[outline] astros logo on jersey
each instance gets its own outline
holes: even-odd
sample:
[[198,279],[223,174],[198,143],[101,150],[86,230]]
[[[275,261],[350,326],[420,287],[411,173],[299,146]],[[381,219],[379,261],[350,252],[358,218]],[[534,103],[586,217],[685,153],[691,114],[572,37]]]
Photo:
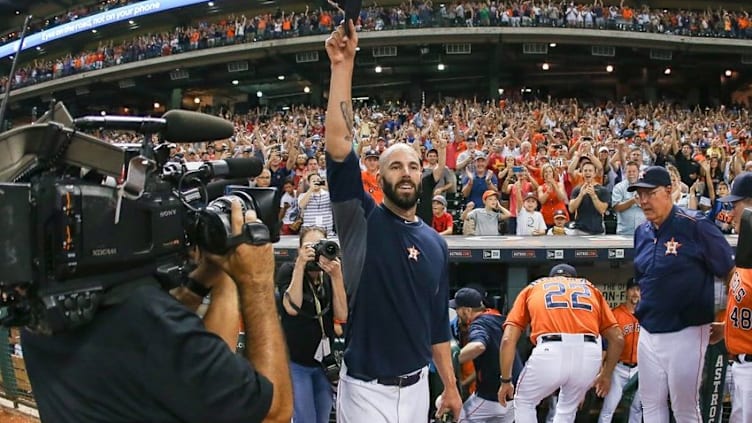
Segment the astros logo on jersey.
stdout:
[[410,246],[412,247],[407,248],[408,256],[408,258],[413,260],[417,262],[420,251],[415,248],[414,246]]
[[676,255],[674,256],[678,255],[678,248],[682,246],[682,244],[677,241],[672,237],[670,241],[667,241],[664,245],[666,246],[666,250],[665,255],[667,256],[671,254]]

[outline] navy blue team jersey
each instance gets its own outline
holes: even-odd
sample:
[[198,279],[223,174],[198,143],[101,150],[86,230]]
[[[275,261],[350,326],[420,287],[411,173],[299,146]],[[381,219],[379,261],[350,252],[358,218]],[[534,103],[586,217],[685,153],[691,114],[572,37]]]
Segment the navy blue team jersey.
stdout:
[[358,157],[352,151],[342,163],[334,162],[327,153],[327,174],[335,222],[342,251],[342,267],[350,305],[344,359],[350,373],[372,378],[393,377],[410,373],[427,365],[432,357],[432,345],[449,341],[448,306],[448,248],[445,240],[421,220],[407,222],[383,206],[377,207],[372,198],[363,189]]
[[708,324],[714,320],[714,277],[726,278],[734,266],[734,257],[731,247],[713,222],[708,219],[691,216],[675,205],[667,219],[657,231],[651,221],[638,226],[634,236],[635,260],[634,258],[635,278],[641,288],[641,298],[635,313],[642,327],[650,333],[675,332],[690,326]]
[[[484,352],[473,360],[474,367],[477,375],[477,386],[476,393],[479,397],[489,401],[498,402],[498,392],[500,385],[500,362],[499,358],[502,333],[502,328],[505,318],[495,310],[489,310],[474,319],[470,324],[468,342],[481,342],[485,348]],[[513,384],[516,384],[523,367],[519,354],[515,356],[512,373]]]

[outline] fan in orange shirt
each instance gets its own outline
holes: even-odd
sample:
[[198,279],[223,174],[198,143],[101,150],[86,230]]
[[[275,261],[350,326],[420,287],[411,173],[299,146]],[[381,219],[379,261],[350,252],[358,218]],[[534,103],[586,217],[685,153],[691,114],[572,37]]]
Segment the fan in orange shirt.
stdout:
[[[600,291],[586,279],[578,277],[576,269],[569,264],[558,264],[551,269],[549,277],[538,279],[522,290],[516,299],[504,325],[504,333],[501,345],[501,386],[498,394],[500,403],[504,406],[515,390],[511,381],[512,367],[517,343],[526,327],[531,326],[531,340],[535,346],[520,377],[514,398],[515,404],[515,420],[520,423],[537,423],[536,407],[542,400],[560,388],[555,419],[560,422],[573,422],[579,405],[588,390],[594,385],[599,396],[603,397],[608,393],[612,374],[623,348],[624,339],[614,316]],[[608,342],[605,360],[602,360],[601,333]]]
[[364,154],[364,162],[366,170],[362,171],[361,174],[364,190],[369,193],[377,204],[381,204],[383,201],[383,192],[378,182],[379,160],[380,155],[378,151],[373,149],[367,149]]

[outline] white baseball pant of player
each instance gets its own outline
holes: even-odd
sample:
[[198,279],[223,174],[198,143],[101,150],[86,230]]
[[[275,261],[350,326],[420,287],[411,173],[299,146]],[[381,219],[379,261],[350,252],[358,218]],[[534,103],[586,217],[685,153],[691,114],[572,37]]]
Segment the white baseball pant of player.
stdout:
[[490,401],[482,398],[473,393],[465,402],[457,423],[511,423],[515,421],[514,406],[514,401],[508,401],[506,407],[502,406],[498,401]]
[[[598,422],[601,423],[611,423],[613,414],[621,399],[624,386],[628,383],[631,378],[637,374],[638,367],[631,368],[619,362],[615,368],[612,374],[610,389],[604,400]],[[629,415],[629,423],[638,423],[642,422],[642,405],[637,391],[631,404]]]
[[734,387],[732,393],[732,410],[730,418],[730,423],[752,423],[752,362],[744,362],[740,363],[735,361],[731,367],[731,371],[733,375]]
[[699,406],[699,389],[706,350],[708,345],[710,329],[709,325],[687,327],[677,332],[652,334],[642,326],[638,343],[638,361],[640,369],[640,381],[638,389],[643,406],[643,417],[645,422],[656,423],[669,423],[668,399],[670,395],[672,412],[677,423],[701,423],[702,419]]
[[429,400],[428,367],[422,368],[420,380],[416,383],[408,387],[388,386],[379,384],[375,381],[366,382],[348,376],[346,365],[343,360],[337,392],[337,405],[336,414],[338,423],[410,423],[426,421],[429,411]]
[[537,423],[536,406],[545,398],[560,388],[554,419],[554,423],[569,423],[574,422],[579,404],[594,382],[602,363],[602,351],[600,341],[596,343],[585,341],[582,334],[561,334],[563,341],[542,343],[539,337],[519,379],[514,400],[515,408],[515,422],[520,423]]

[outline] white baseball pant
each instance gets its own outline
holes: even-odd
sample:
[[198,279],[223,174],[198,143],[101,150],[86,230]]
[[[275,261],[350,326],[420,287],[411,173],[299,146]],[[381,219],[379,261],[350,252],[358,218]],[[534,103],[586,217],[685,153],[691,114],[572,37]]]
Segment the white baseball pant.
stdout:
[[[638,367],[631,368],[619,362],[615,368],[612,374],[610,389],[604,400],[598,423],[611,423],[613,414],[621,399],[624,387],[629,381],[634,376],[638,373]],[[642,422],[642,406],[638,391],[632,401],[629,413],[629,423],[638,423]]]
[[561,334],[563,341],[542,343],[540,337],[519,379],[515,397],[515,418],[517,423],[537,423],[536,406],[547,396],[560,389],[553,423],[569,423],[574,422],[579,404],[593,384],[601,365],[602,357],[600,338],[597,343],[585,341],[582,334]]
[[640,381],[638,389],[643,406],[643,415],[645,422],[656,423],[669,423],[668,400],[670,396],[672,412],[677,423],[701,423],[702,419],[699,404],[699,392],[705,355],[709,340],[710,325],[688,327],[676,332],[651,334],[642,326],[638,343],[638,361],[640,369]]
[[336,414],[338,423],[410,423],[426,421],[429,411],[429,399],[428,366],[424,367],[421,371],[421,376],[418,382],[408,387],[388,386],[379,384],[375,381],[366,382],[347,375],[347,367],[343,360],[337,392],[337,407]]
[[502,406],[498,401],[490,401],[482,398],[473,393],[465,402],[457,423],[513,423],[515,418],[513,401],[507,401],[507,407]]
[[732,409],[730,419],[730,423],[752,423],[752,362],[744,362],[740,363],[735,361],[731,367],[731,371],[733,375],[734,386],[732,394]]

